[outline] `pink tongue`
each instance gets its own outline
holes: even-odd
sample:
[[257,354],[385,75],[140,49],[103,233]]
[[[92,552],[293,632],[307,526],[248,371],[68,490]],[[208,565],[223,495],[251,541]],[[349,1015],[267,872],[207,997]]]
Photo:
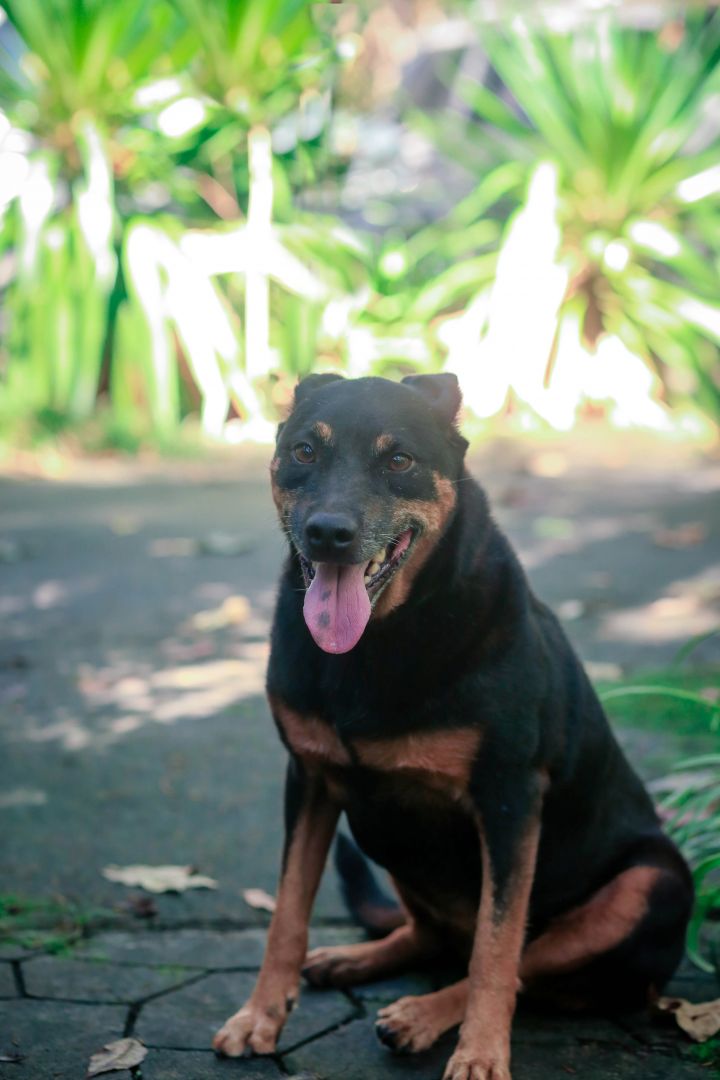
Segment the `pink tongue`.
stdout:
[[304,618],[312,636],[318,646],[328,653],[345,653],[352,649],[358,642],[369,620],[371,612],[370,600],[364,582],[366,563],[346,566],[324,563],[318,563],[315,568],[315,575],[306,593],[304,604]]

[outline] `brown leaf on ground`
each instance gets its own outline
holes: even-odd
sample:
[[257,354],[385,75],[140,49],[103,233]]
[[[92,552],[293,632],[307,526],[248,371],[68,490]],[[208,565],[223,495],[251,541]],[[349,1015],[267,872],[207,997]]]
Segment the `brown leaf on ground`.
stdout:
[[276,905],[276,899],[262,889],[256,888],[247,888],[242,891],[242,896],[246,903],[255,909],[267,911],[271,913],[275,911]]
[[124,1038],[105,1044],[102,1050],[92,1055],[88,1068],[87,1077],[89,1078],[111,1071],[127,1070],[140,1064],[144,1059],[148,1052],[145,1046],[136,1039],[132,1038]]
[[102,870],[102,874],[106,879],[131,887],[139,887],[154,893],[183,892],[189,889],[201,888],[216,889],[218,883],[214,879],[198,874],[192,866],[179,866],[173,865],[151,866],[138,864],[122,867],[111,865]]
[[653,534],[653,541],[656,546],[677,550],[698,545],[704,542],[707,537],[707,527],[701,522],[689,522],[674,528],[668,528],[659,530]]
[[668,1012],[673,1014],[679,1027],[688,1034],[690,1038],[697,1042],[704,1042],[720,1032],[720,999],[699,1003],[693,1003],[681,998],[662,997],[658,1001],[656,1007],[662,1012]]

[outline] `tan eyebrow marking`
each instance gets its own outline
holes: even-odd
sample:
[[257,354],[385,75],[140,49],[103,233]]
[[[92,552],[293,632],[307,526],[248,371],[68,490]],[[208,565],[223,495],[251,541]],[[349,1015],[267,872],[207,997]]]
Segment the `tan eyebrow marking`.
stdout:
[[312,431],[317,435],[319,439],[325,443],[331,443],[333,439],[333,432],[331,427],[326,422],[320,421],[316,421],[312,426]]
[[390,449],[393,444],[394,440],[393,436],[389,434],[381,434],[375,441],[374,448],[377,453],[383,453]]

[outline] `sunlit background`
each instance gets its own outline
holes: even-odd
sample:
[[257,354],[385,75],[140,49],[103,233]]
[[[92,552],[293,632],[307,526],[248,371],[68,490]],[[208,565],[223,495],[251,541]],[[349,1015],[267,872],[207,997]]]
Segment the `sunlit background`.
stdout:
[[4,449],[72,438],[85,448],[161,446],[188,438],[213,442],[268,441],[298,377],[314,369],[396,377],[411,371],[454,370],[462,382],[470,431],[567,431],[580,424],[649,428],[676,438],[713,439],[720,416],[720,214],[720,18],[715,7],[645,3],[526,5],[395,0],[378,4],[241,3],[221,0],[3,0],[0,31],[0,437]]

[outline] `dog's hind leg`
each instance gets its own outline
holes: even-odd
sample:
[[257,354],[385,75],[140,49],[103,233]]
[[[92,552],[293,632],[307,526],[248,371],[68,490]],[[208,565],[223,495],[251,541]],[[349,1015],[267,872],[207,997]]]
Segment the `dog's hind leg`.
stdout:
[[434,936],[412,920],[397,929],[383,939],[342,946],[321,947],[311,951],[307,957],[302,972],[306,980],[314,986],[347,986],[370,981],[386,976],[432,956],[436,948]]
[[637,864],[625,869],[578,907],[555,919],[545,931],[524,949],[519,976],[528,994],[572,1008],[594,1007],[620,1009],[642,1007],[669,979],[682,956],[685,930],[692,905],[692,888],[689,877],[668,866]]

